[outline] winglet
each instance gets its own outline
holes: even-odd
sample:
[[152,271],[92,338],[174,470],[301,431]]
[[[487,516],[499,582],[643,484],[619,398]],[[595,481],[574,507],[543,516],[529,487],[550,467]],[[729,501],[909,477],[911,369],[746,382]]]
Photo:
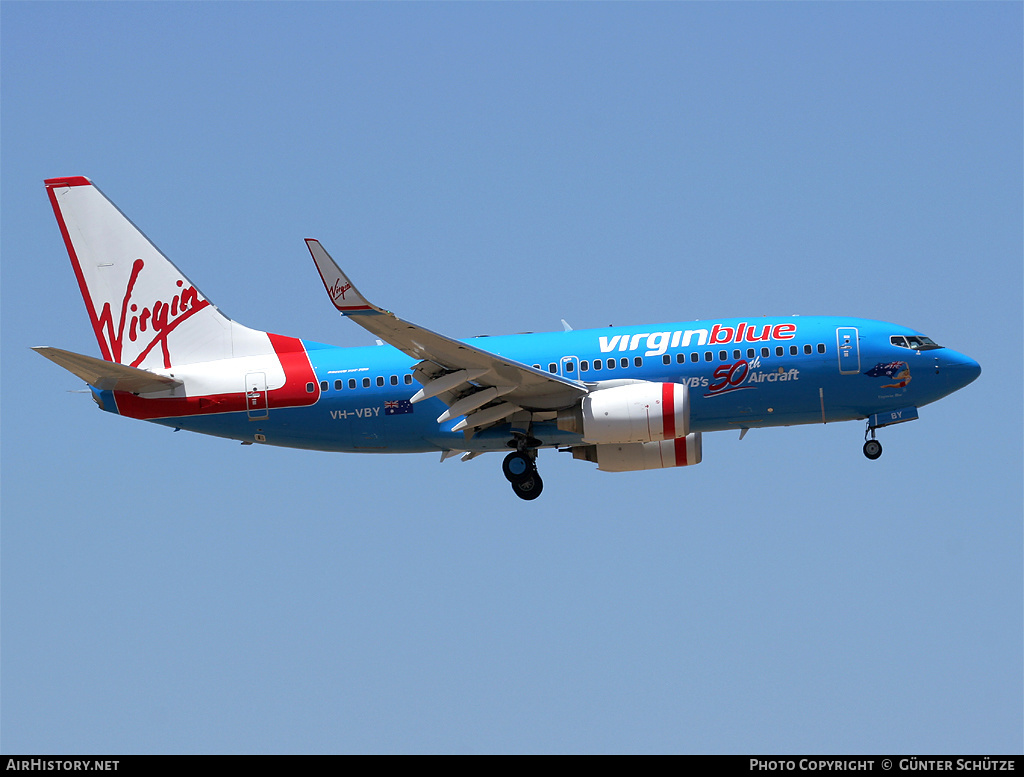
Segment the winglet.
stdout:
[[383,312],[369,303],[358,291],[318,241],[314,239],[306,239],[307,246],[315,263],[331,301],[339,312],[345,315],[369,312]]

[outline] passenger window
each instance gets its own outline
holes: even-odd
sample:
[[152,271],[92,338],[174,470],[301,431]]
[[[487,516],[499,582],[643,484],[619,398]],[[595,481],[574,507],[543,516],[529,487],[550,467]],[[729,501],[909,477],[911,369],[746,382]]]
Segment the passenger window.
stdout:
[[549,365],[548,369],[550,373],[555,374],[557,371],[557,365],[554,363],[549,363]]
[[396,375],[391,375],[390,378],[390,384],[394,386],[397,386],[399,382],[398,380],[398,376]]
[[781,346],[777,346],[776,349],[776,356],[780,357],[784,355],[784,348]]
[[705,361],[709,362],[713,360],[713,353],[709,351],[710,352],[705,352],[704,357],[705,357]]
[[826,347],[824,343],[819,343],[817,346],[817,350],[819,354],[823,354],[826,353]]
[[376,386],[381,387],[385,385],[385,380],[383,376],[378,376],[376,379]]
[[404,377],[404,383],[407,385],[411,385],[413,381],[413,378],[411,374],[406,374]]
[[589,370],[589,362],[586,360],[584,360],[580,362],[580,372],[584,372]]
[[739,360],[741,357],[741,350],[736,348],[733,352],[733,358]]
[[607,365],[608,369],[615,369],[616,364],[615,359],[609,358],[607,361]]
[[683,353],[678,353],[676,356],[676,362],[682,364],[686,362],[686,355]]
[[643,358],[638,356],[634,358],[634,366],[637,367],[642,367],[643,363]]
[[536,369],[541,369],[541,365],[539,364],[533,364],[532,366]]
[[691,355],[691,362],[695,363],[699,362],[699,357],[700,359],[698,352],[692,352]]
[[573,362],[569,361],[564,363],[565,372],[570,373],[575,371],[575,366]]
[[321,391],[325,392],[328,391],[329,387],[329,383],[326,381],[321,381],[320,384]]
[[595,359],[593,363],[593,369],[596,371],[600,371],[602,368],[602,361],[599,359]]
[[357,381],[354,379],[349,379],[348,383],[349,389],[355,389],[357,386]]
[[306,387],[307,394],[308,393],[314,393],[316,388],[315,384],[312,382],[307,382]]
[[761,357],[766,358],[770,356],[770,349],[764,346],[761,350]]
[[628,358],[624,357],[620,359],[620,365],[623,369],[628,367]]
[[747,358],[751,359],[755,357],[755,353],[756,353],[755,349],[751,348],[748,348],[746,353],[747,357]]
[[728,358],[728,352],[722,349],[719,353],[719,360],[725,362]]
[[340,380],[335,380],[334,385],[335,390],[340,392],[343,388],[343,381],[339,379]]
[[664,355],[663,356],[663,364],[668,365],[672,364],[671,363],[671,359],[670,355],[666,354]]
[[362,384],[363,388],[369,388],[371,384],[370,377],[366,377],[362,379]]
[[797,346],[793,345],[791,346],[790,347],[790,355],[798,355],[798,350]]
[[809,344],[805,344],[804,347],[804,353],[808,355],[812,354],[812,346]]

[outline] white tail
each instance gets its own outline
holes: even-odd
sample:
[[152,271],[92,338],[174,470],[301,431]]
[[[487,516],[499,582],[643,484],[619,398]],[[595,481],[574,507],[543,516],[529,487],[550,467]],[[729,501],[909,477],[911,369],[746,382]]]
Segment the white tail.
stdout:
[[273,352],[266,334],[242,326],[225,317],[148,239],[121,211],[85,177],[47,179],[45,184],[69,254],[104,360],[146,369],[154,369]]

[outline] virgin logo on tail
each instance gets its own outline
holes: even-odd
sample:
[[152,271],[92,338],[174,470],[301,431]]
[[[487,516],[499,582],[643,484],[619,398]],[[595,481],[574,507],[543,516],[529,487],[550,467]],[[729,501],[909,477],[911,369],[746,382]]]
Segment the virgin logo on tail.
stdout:
[[146,263],[141,258],[134,261],[122,301],[116,325],[110,302],[105,302],[98,318],[98,333],[106,343],[110,359],[121,364],[126,325],[128,341],[134,343],[138,342],[139,352],[129,365],[138,367],[157,344],[161,346],[165,368],[171,368],[171,360],[167,342],[168,335],[183,322],[210,304],[207,300],[201,299],[196,289],[190,286],[186,287],[183,280],[177,280],[176,285],[180,290],[167,302],[159,299],[147,304],[132,300],[135,287]]
[[345,299],[345,293],[352,288],[352,283],[347,283],[342,286],[341,283],[341,279],[337,279],[332,286],[328,290],[332,300],[337,302],[340,296],[341,301]]

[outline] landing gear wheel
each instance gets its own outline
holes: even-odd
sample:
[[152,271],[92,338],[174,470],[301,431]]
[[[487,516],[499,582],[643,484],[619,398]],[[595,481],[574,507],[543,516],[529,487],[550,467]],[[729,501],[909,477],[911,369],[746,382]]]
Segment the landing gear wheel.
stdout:
[[509,482],[514,484],[519,481],[529,478],[531,474],[535,474],[535,468],[533,460],[526,454],[518,451],[507,455],[503,461],[502,468],[504,475]]
[[864,455],[870,460],[876,460],[882,455],[882,448],[881,443],[874,439],[864,442],[863,451]]
[[511,481],[513,492],[520,498],[524,500],[533,500],[540,496],[543,489],[543,482],[539,474],[534,471],[528,476],[517,481]]

